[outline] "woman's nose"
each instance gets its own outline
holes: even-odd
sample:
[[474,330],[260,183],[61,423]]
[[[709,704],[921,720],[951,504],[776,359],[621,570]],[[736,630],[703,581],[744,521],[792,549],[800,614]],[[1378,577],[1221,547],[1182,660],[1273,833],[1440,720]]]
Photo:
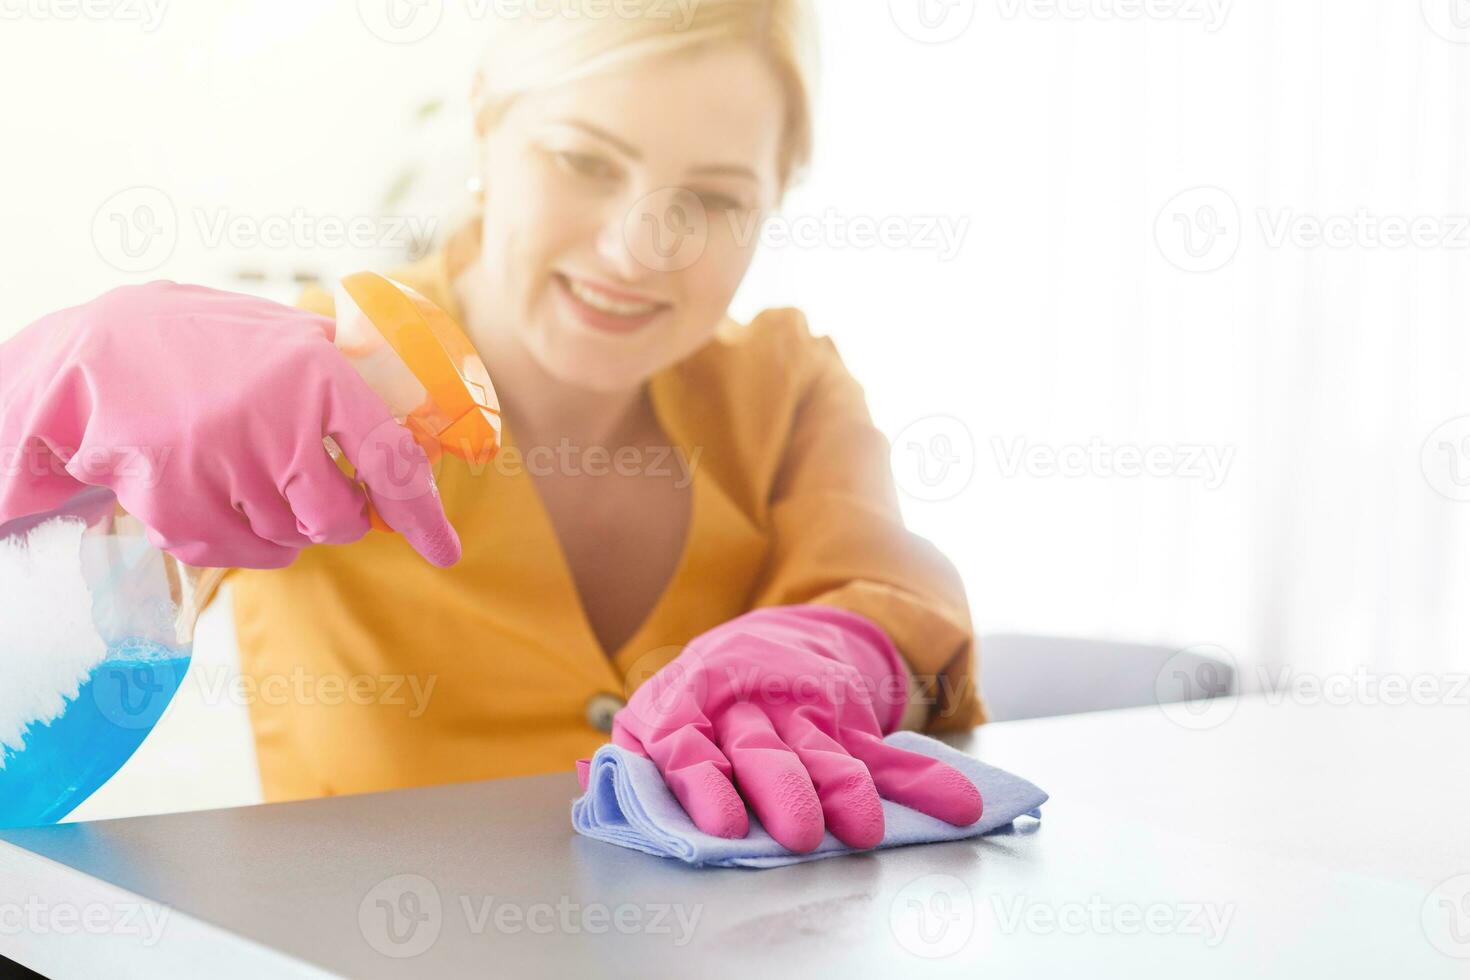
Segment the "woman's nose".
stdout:
[[698,196],[683,188],[665,188],[641,195],[610,215],[599,236],[598,250],[604,261],[630,281],[656,274],[665,274],[685,270],[699,260],[708,244],[709,230],[708,216]]

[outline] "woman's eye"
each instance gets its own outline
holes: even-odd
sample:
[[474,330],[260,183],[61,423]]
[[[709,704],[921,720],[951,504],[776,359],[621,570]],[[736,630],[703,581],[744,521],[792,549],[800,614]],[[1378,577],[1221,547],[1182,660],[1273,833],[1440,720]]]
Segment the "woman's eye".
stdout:
[[569,171],[580,176],[602,180],[616,176],[616,169],[605,160],[594,155],[572,151],[562,151],[555,154],[558,163]]
[[742,211],[747,209],[743,201],[727,194],[712,192],[704,192],[697,195],[707,210],[714,211]]

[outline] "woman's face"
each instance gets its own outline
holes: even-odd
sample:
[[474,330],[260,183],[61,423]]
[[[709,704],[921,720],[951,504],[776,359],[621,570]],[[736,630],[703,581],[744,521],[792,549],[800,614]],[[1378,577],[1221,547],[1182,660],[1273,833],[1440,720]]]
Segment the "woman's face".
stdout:
[[777,203],[784,97],[774,73],[753,49],[730,45],[665,59],[518,99],[483,141],[484,215],[481,256],[497,329],[511,333],[549,374],[569,384],[602,392],[633,387],[707,342],[719,324],[755,253],[762,215]]

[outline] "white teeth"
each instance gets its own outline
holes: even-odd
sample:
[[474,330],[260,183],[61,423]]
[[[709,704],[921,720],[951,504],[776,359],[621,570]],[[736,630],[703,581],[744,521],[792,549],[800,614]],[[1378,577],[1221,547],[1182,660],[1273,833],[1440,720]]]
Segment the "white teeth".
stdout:
[[659,308],[659,303],[632,303],[615,300],[572,279],[566,277],[571,292],[581,301],[599,311],[619,316],[632,317],[645,315],[653,312]]

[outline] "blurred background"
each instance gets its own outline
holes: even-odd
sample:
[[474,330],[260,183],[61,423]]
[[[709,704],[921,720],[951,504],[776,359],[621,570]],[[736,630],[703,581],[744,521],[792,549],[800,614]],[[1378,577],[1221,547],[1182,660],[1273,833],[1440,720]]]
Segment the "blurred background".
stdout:
[[[837,344],[889,438],[907,519],[960,566],[981,634],[1057,636],[1208,652],[1233,667],[1240,690],[1270,689],[1287,678],[1463,676],[1470,668],[1470,4],[1459,0],[822,0],[825,66],[815,168],[764,230],[763,248],[732,312],[795,304]],[[0,340],[44,314],[124,283],[167,277],[292,300],[305,280],[394,265],[431,247],[469,214],[472,153],[467,95],[485,25],[509,0],[214,0],[100,0],[82,9],[42,0],[0,6],[0,220]],[[199,635],[194,682],[137,758],[76,816],[246,802],[257,792],[243,702],[229,691],[233,644],[227,601],[212,608]]]

